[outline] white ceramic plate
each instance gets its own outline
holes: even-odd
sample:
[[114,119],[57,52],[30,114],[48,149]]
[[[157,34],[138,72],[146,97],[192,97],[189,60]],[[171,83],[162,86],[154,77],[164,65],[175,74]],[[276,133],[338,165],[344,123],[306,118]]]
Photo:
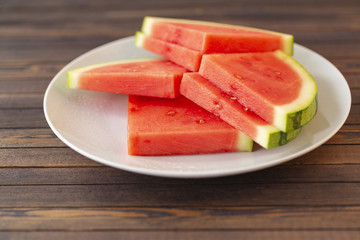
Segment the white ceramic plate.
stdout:
[[314,149],[324,143],[336,133],[344,123],[350,111],[351,101],[350,91],[346,81],[337,68],[324,58],[316,53],[302,46],[295,44],[294,56],[314,77],[318,85],[318,112],[315,118],[307,125],[303,129],[298,137],[290,143],[281,147],[268,150],[258,149],[250,153],[230,153],[178,156],[152,157],[136,157],[127,155],[127,96],[105,93],[66,89],[66,71],[92,64],[123,59],[156,56],[146,51],[136,48],[133,43],[135,37],[128,37],[104,45],[87,52],[71,62],[60,71],[52,80],[45,94],[44,101],[44,110],[47,121],[53,131],[63,142],[76,151],[85,156],[100,163],[128,171],[144,174],[157,176],[183,178],[198,178],[224,176],[249,172],[270,167],[298,157]]

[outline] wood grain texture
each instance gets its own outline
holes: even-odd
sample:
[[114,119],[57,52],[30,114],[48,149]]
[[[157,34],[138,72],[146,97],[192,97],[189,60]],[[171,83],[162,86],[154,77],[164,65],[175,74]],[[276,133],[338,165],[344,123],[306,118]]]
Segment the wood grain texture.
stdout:
[[[111,0],[67,1],[57,0],[47,1],[43,0],[21,1],[1,0],[0,8],[0,239],[218,239],[360,239],[360,63],[360,2],[356,0],[276,0],[272,1],[258,0],[201,0],[195,1],[139,0],[125,1]],[[350,114],[343,127],[322,146],[304,155],[278,166],[242,175],[205,179],[167,179],[136,174],[102,165],[79,154],[62,143],[49,128],[43,113],[43,96],[50,82],[59,70],[76,57],[100,45],[134,34],[141,27],[142,19],[146,15],[205,20],[263,28],[293,34],[296,42],[324,56],[341,71],[350,86],[352,97],[352,106]]]
[[140,207],[144,206],[169,207],[200,207],[206,205],[207,207],[256,206],[337,206],[360,205],[360,191],[358,182],[346,183],[329,182],[325,183],[281,183],[277,184],[267,183],[247,183],[227,184],[199,183],[190,180],[185,183],[176,185],[167,183],[164,180],[162,183],[134,184],[67,185],[30,185],[0,186],[0,208],[38,207]]
[[[260,230],[288,229],[305,231],[314,230],[323,230],[334,229],[346,231],[360,231],[358,224],[352,220],[360,218],[360,211],[359,207],[250,207],[204,208],[140,208],[128,207],[130,208],[60,208],[56,209],[48,208],[35,208],[7,209],[0,211],[0,215],[5,222],[0,227],[0,231],[5,229],[13,231],[32,231],[35,229],[41,230],[86,231],[92,231],[137,230],[142,230],[151,228],[164,231],[172,229],[178,229],[190,231],[195,230],[199,231],[204,230],[219,229],[236,231],[243,229],[255,231]],[[252,221],[248,220],[252,217]]]
[[173,229],[175,230],[159,231],[144,230],[136,231],[90,231],[70,232],[58,231],[20,232],[0,232],[0,237],[3,239],[28,239],[45,240],[52,239],[56,240],[71,239],[85,239],[89,240],[108,239],[122,239],[141,240],[145,239],[154,240],[166,240],[170,239],[179,240],[185,239],[204,240],[217,240],[222,238],[231,240],[246,239],[300,239],[304,240],[323,239],[333,240],[342,239],[357,239],[360,235],[360,231],[354,230],[312,230],[306,231],[282,230],[278,231],[268,230],[259,230],[255,231],[247,230],[230,231],[218,230],[201,231],[189,230],[183,230]]
[[[0,149],[0,154],[2,158],[0,162],[0,168],[20,168],[22,167],[27,168],[31,167],[35,168],[52,167],[50,168],[63,167],[83,167],[104,166],[77,153],[72,149],[65,147],[54,147],[56,148],[49,147],[45,148],[31,147],[30,148],[22,147],[20,148],[4,148]],[[285,163],[282,165],[353,165],[360,164],[360,148],[355,148],[351,145],[323,145],[307,154]],[[123,171],[124,178],[134,178],[141,179],[145,176],[127,174]],[[160,181],[164,180],[160,178],[153,178],[152,180],[158,179]],[[325,154],[327,157],[324,159]]]
[[53,132],[49,128],[39,129],[27,129],[20,128],[18,129],[0,129],[0,137],[1,141],[0,144],[0,148],[13,148],[34,147],[62,147],[66,146],[61,140],[57,138]]
[[[34,168],[0,168],[0,186],[53,185],[79,185],[134,184],[147,184],[150,182],[154,184],[164,184],[163,178],[158,178],[143,176],[139,176],[129,173],[125,173],[117,169],[96,165],[92,167],[85,167],[78,164],[73,167],[60,167],[52,168],[48,167]],[[360,166],[356,164],[328,165],[292,165],[288,164],[275,167],[253,173],[244,174],[239,176],[201,180],[194,180],[168,179],[166,184],[182,185],[190,182],[193,184],[224,184],[228,185],[237,184],[270,184],[293,183],[347,183],[360,182]]]

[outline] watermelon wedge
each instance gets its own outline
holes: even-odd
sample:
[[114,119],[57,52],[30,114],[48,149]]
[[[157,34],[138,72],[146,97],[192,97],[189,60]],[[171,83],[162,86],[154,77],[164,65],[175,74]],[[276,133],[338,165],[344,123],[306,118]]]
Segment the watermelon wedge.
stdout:
[[137,32],[135,38],[135,44],[136,46],[147,50],[166,58],[183,67],[191,71],[198,71],[200,64],[202,56],[200,52],[178,45],[161,40],[148,36],[140,32]]
[[267,122],[275,126],[285,132],[300,128],[310,121],[315,116],[317,109],[317,87],[315,82],[311,75],[295,60],[290,56],[279,50],[274,52],[233,54],[211,54],[203,56],[199,72],[204,77],[228,94],[237,99],[240,103],[253,111]]
[[293,51],[293,36],[288,34],[241,26],[202,21],[153,17],[148,16],[143,19],[142,32],[147,35],[164,41],[183,46],[190,49],[198,51],[202,53],[231,53],[254,52],[263,52],[281,50],[291,55]]
[[219,118],[182,96],[175,99],[168,99],[136,96],[130,95],[128,102],[128,153],[131,155],[169,155],[192,154],[243,151],[251,151],[253,143],[251,139],[226,123]]
[[300,129],[293,130],[286,133],[281,131],[277,128],[264,121],[263,119],[239,103],[236,98],[227,94],[201,76],[197,73],[184,73],[180,89],[181,94],[215,115],[220,117],[223,120],[248,136],[260,145],[266,149],[281,146],[293,140],[299,133]]
[[182,74],[188,70],[167,60],[156,58],[152,58],[150,59],[136,59],[119,61],[99,64],[88,66],[70,71],[67,73],[68,80],[67,84],[68,88],[116,93],[121,94],[129,94],[147,96],[169,98],[175,98],[179,96],[179,90]]

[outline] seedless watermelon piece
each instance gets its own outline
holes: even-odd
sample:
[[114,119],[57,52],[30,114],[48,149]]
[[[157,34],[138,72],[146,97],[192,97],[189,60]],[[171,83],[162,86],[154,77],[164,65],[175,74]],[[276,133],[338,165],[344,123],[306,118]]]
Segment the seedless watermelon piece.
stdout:
[[134,96],[130,95],[128,105],[128,153],[131,155],[169,155],[192,154],[243,151],[252,151],[252,140],[214,115],[208,112],[194,103],[182,96],[175,99],[167,99],[146,97]]
[[211,22],[179,19],[152,17],[144,17],[142,28],[142,32],[152,37],[176,44],[204,53],[230,53],[253,52],[260,52],[282,50],[291,55],[293,51],[293,35],[255,28],[225,24]]
[[202,61],[199,73],[221,89],[232,96],[236,97],[239,102],[256,113],[265,120],[276,127],[285,132],[302,127],[307,123],[315,116],[317,109],[317,85],[312,77],[295,59],[279,50],[274,52],[258,53],[230,54],[220,54],[204,55]]
[[128,94],[157,97],[170,98],[174,98],[179,96],[179,90],[182,74],[188,70],[167,60],[156,58],[151,58],[149,59],[136,59],[111,62],[93,65],[73,70],[68,72],[68,88],[87,90],[107,92],[122,94]]
[[191,71],[198,71],[200,64],[202,55],[200,52],[178,45],[174,44],[154,38],[137,31],[135,39],[135,45],[141,48],[145,49],[168,59],[179,65],[184,67]]
[[286,133],[281,131],[277,128],[264,121],[263,119],[239,103],[236,98],[227,94],[197,73],[184,73],[180,89],[181,94],[215,115],[219,117],[226,122],[241,131],[252,139],[266,149],[281,146],[293,140],[299,133],[301,129],[290,131]]

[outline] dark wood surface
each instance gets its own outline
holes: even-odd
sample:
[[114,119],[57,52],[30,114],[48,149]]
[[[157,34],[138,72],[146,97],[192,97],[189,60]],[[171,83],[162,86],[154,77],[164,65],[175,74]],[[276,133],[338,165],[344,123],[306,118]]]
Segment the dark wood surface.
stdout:
[[[40,0],[25,1],[0,0],[0,239],[222,239],[360,239],[360,2],[356,0],[332,0],[272,1],[260,0],[232,1],[199,0],[195,1],[185,0],[175,2],[164,0],[101,1],[97,0],[86,1]],[[269,29],[294,34],[296,42],[316,51],[332,62],[344,75],[351,89],[353,102],[350,115],[346,123],[336,135],[326,143],[308,154],[273,168],[241,175],[214,179],[168,179],[139,175],[104,166],[80,155],[69,148],[57,138],[49,128],[45,120],[42,107],[44,93],[53,76],[72,59],[95,47],[120,38],[132,35],[141,27],[142,19],[146,15],[207,20]]]

